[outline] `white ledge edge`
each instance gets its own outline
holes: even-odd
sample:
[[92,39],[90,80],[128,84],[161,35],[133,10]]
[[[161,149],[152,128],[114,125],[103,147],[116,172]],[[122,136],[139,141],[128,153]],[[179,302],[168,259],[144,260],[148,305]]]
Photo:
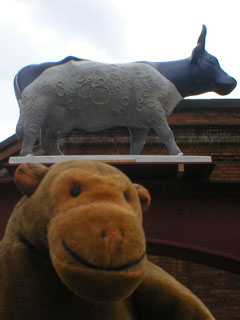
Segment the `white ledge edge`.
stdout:
[[63,162],[63,161],[82,160],[90,160],[108,162],[135,162],[140,163],[138,162],[151,163],[208,163],[212,162],[211,156],[177,156],[169,155],[171,156],[163,155],[136,155],[138,156],[130,155],[68,155],[62,156],[64,155],[58,156],[33,156],[30,155],[26,156],[10,157],[9,160],[9,164],[34,163],[47,163],[47,164]]

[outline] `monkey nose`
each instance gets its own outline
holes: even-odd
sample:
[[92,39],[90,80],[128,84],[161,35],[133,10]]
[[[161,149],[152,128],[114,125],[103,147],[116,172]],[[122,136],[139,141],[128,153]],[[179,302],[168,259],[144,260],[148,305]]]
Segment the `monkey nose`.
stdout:
[[109,247],[112,248],[113,248],[114,244],[119,241],[124,237],[124,235],[123,231],[119,230],[102,230],[101,233],[101,238],[107,241]]

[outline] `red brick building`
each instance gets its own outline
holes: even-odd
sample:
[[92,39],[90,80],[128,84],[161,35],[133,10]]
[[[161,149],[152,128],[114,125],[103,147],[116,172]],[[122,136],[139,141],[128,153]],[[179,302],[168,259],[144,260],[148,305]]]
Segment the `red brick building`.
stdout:
[[[148,244],[148,251],[150,259],[162,267],[199,296],[219,320],[231,320],[240,319],[240,235],[239,231],[240,219],[240,100],[186,100],[180,103],[168,121],[173,130],[177,143],[185,155],[212,156],[212,163],[188,163],[182,166],[175,164],[149,164],[117,163],[116,165],[130,176],[134,181],[142,183],[150,190],[152,197],[152,205],[149,212],[145,214],[144,223]],[[98,133],[87,133],[78,129],[60,139],[61,149],[66,154],[92,155],[101,154],[129,154],[129,138],[127,128],[116,128]],[[2,236],[9,215],[20,196],[13,183],[11,175],[16,167],[8,165],[8,158],[19,154],[21,144],[17,142],[16,137],[14,135],[0,144],[0,236]],[[148,155],[167,154],[167,150],[155,134],[150,131],[143,154]],[[35,155],[42,155],[43,151],[36,145]]]

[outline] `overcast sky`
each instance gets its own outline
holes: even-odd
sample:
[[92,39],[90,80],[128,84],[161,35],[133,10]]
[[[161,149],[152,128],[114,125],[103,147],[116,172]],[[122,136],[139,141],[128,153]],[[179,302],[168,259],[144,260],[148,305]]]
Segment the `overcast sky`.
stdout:
[[[1,40],[0,63],[0,91],[1,95],[0,114],[0,142],[15,133],[15,129],[19,114],[19,110],[12,85],[15,74],[23,67],[29,64],[60,60],[69,55],[80,57],[102,62],[129,62],[138,60],[159,61],[175,60],[189,57],[195,46],[203,24],[207,26],[206,50],[218,58],[221,66],[225,71],[239,81],[240,71],[239,37],[240,25],[239,13],[240,9],[240,0],[204,0],[198,1],[186,0],[63,0],[9,0],[1,1],[0,20],[0,36]],[[213,93],[196,97],[198,98],[240,98],[240,85],[228,96],[222,97]]]

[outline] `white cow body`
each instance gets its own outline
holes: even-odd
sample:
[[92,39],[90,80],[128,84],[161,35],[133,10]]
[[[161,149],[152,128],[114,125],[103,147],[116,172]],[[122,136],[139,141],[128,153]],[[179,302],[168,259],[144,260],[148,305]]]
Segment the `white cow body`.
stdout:
[[89,61],[75,61],[71,60],[66,63],[52,67],[47,69],[23,90],[21,99],[19,103],[21,112],[21,122],[24,132],[24,136],[29,135],[31,142],[27,141],[26,147],[22,154],[30,153],[41,128],[41,143],[43,148],[53,155],[60,152],[57,145],[57,136],[62,133],[68,132],[74,128],[83,129],[87,131],[95,131],[118,126],[128,126],[131,134],[131,153],[136,154],[140,153],[145,141],[148,130],[152,128],[162,137],[171,154],[177,154],[181,152],[176,145],[171,131],[166,120],[182,97],[173,84],[150,65],[139,63],[117,64],[106,64]]

